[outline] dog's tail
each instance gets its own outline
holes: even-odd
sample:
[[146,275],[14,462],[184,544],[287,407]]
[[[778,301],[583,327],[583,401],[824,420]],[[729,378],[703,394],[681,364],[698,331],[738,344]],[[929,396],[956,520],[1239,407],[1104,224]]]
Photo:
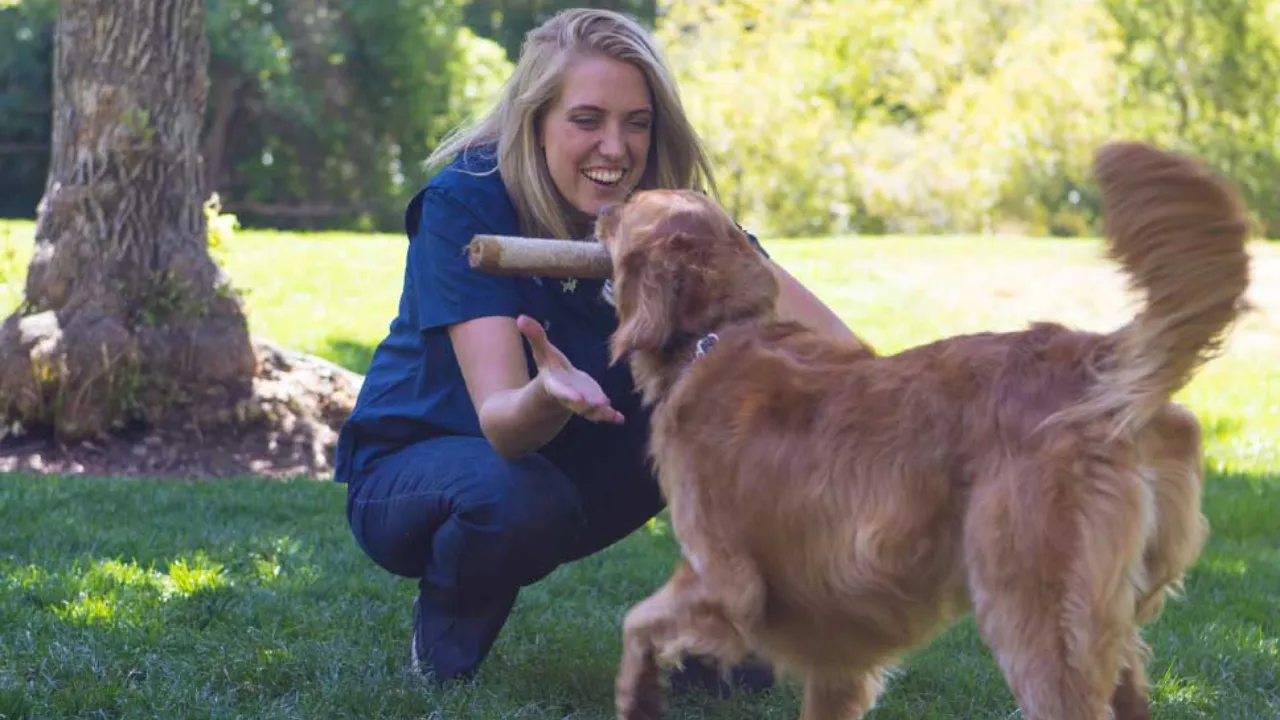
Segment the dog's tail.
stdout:
[[1138,142],[1117,142],[1104,145],[1095,155],[1093,170],[1101,192],[1110,258],[1118,261],[1129,279],[1129,287],[1144,296],[1143,306],[1133,320],[1112,334],[1116,353],[1104,366],[1090,396],[1084,402],[1066,411],[1066,415],[1110,415],[1115,434],[1143,425],[1221,348],[1226,332],[1245,308],[1243,297],[1249,283],[1248,220],[1235,187],[1193,159]]

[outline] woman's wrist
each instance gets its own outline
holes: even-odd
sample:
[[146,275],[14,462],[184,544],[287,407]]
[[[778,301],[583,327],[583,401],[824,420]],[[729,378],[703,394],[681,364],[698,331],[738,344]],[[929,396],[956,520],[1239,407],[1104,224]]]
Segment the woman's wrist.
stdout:
[[549,422],[563,425],[573,415],[573,411],[556,398],[547,385],[544,373],[538,372],[531,379],[522,390],[528,394],[525,411],[529,416],[536,418],[535,422],[540,425],[544,425]]
[[480,411],[482,430],[496,450],[505,457],[512,458],[537,450],[555,437],[572,416],[572,412],[557,400],[548,390],[540,372],[522,387],[493,395]]

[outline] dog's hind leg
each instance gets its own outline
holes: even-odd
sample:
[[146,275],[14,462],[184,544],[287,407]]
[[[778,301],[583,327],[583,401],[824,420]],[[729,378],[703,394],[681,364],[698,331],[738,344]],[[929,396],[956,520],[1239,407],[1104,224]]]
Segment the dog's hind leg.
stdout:
[[1112,696],[1111,704],[1114,720],[1151,720],[1148,697],[1148,686],[1144,665],[1146,649],[1135,629],[1122,655],[1122,667],[1117,685]]
[[870,672],[848,668],[808,669],[805,674],[804,690],[800,720],[860,720],[873,708],[883,688],[884,677],[880,669]]
[[1134,613],[1142,583],[1143,551],[1154,529],[1155,508],[1149,487],[1138,472],[1132,446],[1110,444],[1085,428],[1059,436],[1038,458],[1004,459],[993,474],[978,481],[966,519],[965,542],[975,619],[1027,720],[1103,720],[1110,717],[1113,696],[1120,683],[1124,655],[1136,632]]
[[662,695],[659,667],[676,663],[683,655],[714,657],[721,667],[731,667],[745,658],[751,648],[751,636],[759,611],[754,607],[763,605],[763,593],[757,578],[741,577],[734,589],[744,590],[727,603],[686,562],[682,561],[666,584],[658,591],[629,610],[623,622],[623,654],[615,688],[615,701],[619,720],[655,720],[662,717]]
[[[1137,600],[1135,621],[1139,627],[1153,621],[1162,609],[1166,594],[1180,583],[1186,571],[1196,560],[1208,535],[1208,524],[1201,511],[1201,499],[1203,482],[1201,429],[1196,416],[1174,403],[1163,407],[1139,436],[1139,448],[1155,505],[1155,528],[1148,541],[1144,556],[1143,592]],[[1150,720],[1148,682],[1145,671],[1148,651],[1136,628],[1125,649],[1122,673],[1111,702],[1115,720]]]
[[1162,609],[1167,594],[1180,585],[1188,568],[1196,562],[1208,537],[1210,525],[1200,509],[1203,487],[1202,432],[1196,416],[1181,406],[1170,404],[1163,407],[1139,437],[1139,448],[1155,504],[1155,529],[1147,545],[1144,560],[1146,575],[1146,591],[1139,601],[1136,621],[1144,625],[1154,620]]

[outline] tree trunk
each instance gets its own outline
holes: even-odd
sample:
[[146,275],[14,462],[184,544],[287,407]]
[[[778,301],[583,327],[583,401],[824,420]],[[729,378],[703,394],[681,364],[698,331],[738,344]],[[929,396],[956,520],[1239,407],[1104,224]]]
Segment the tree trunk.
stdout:
[[234,418],[236,405],[252,396],[256,358],[241,304],[209,254],[203,208],[205,179],[200,158],[200,134],[206,105],[208,52],[204,0],[62,0],[56,42],[50,169],[36,225],[35,251],[29,267],[23,305],[0,326],[0,409],[9,425],[50,428],[64,441],[106,433],[128,422],[209,425]]

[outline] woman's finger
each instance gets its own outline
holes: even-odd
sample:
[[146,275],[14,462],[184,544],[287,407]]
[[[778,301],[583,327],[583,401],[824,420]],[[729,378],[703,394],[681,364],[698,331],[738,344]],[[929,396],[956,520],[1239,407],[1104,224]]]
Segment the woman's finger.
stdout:
[[592,380],[590,388],[583,388],[585,400],[583,408],[577,413],[594,422],[621,422],[622,417],[620,413],[612,407],[610,400]]
[[596,383],[587,375],[576,370],[571,372],[552,371],[546,372],[544,380],[548,393],[572,412],[594,422],[604,422],[619,423],[623,422],[623,415],[612,407],[610,399]]
[[596,407],[582,415],[592,422],[607,422],[613,424],[621,424],[625,421],[623,415],[618,411],[610,406]]
[[518,329],[529,343],[536,363],[540,367],[554,366],[559,367],[572,367],[565,356],[550,341],[543,327],[538,321],[527,315],[521,315],[516,320]]
[[547,347],[550,343],[541,324],[527,315],[520,315],[516,321],[518,329],[529,343],[536,362],[541,366],[546,355]]

